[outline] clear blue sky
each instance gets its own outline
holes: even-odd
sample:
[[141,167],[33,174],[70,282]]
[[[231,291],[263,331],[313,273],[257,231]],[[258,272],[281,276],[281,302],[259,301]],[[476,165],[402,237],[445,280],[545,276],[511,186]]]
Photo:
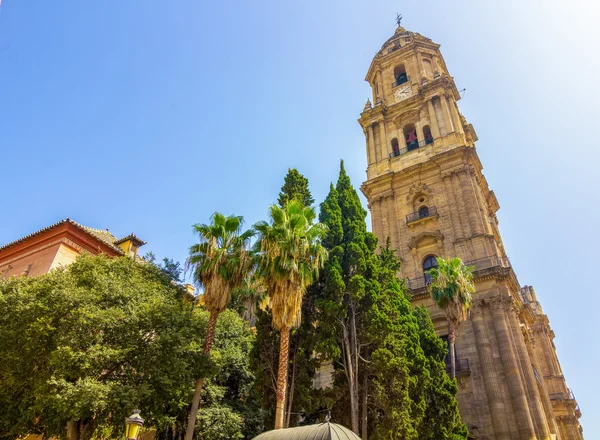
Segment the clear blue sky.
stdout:
[[505,244],[521,283],[534,285],[557,335],[556,343],[565,375],[582,408],[585,438],[600,438],[598,367],[600,360],[597,326],[600,301],[594,276],[599,240],[599,153],[595,140],[599,117],[600,89],[595,82],[599,71],[598,3],[579,0],[463,1],[282,1],[222,2],[190,0],[160,1],[3,0],[0,10],[0,174],[1,199],[0,244],[8,242],[68,216],[85,225],[107,229],[120,236],[133,232],[150,243],[143,249],[183,261],[193,239],[190,224],[206,221],[214,210],[245,215],[248,225],[265,218],[268,205],[274,201],[288,167],[296,167],[309,178],[315,200],[322,201],[343,157],[356,187],[365,179],[365,142],[357,119],[371,90],[363,80],[373,55],[393,32],[396,11],[405,15],[404,26],[438,41],[458,87],[467,89],[459,108],[479,133],[478,149],[488,181],[501,203],[499,217]]

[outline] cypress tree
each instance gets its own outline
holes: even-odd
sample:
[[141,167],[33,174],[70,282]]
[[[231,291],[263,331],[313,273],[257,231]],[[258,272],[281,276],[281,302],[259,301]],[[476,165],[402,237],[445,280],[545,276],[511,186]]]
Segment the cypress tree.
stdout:
[[282,207],[290,200],[295,199],[300,200],[306,207],[311,206],[314,202],[308,184],[308,179],[301,174],[296,168],[289,169],[284,179],[284,183],[278,197],[278,204]]
[[[453,390],[453,383],[446,381],[442,355],[440,364],[439,340],[423,316],[413,312],[404,283],[397,278],[400,264],[388,242],[377,254],[377,238],[366,229],[366,213],[342,163],[336,187],[331,186],[328,196],[321,205],[320,220],[330,228],[323,243],[329,252],[329,259],[315,288],[314,298],[318,341],[316,349],[323,358],[337,365],[333,388],[328,395],[334,399],[333,416],[335,420],[348,426],[364,439],[464,439]],[[436,411],[443,411],[445,416],[437,418]]]

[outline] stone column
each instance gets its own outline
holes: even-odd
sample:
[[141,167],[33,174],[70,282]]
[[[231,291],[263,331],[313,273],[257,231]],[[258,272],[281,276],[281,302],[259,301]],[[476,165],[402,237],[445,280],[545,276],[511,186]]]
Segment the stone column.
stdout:
[[368,148],[369,154],[369,165],[377,162],[374,139],[373,125],[371,124],[370,124],[367,129]]
[[416,55],[419,72],[418,83],[421,84],[421,82],[422,78],[425,76],[424,67],[423,69],[422,55],[418,50],[416,54]]
[[539,367],[539,360],[535,346],[535,339],[532,337],[529,338],[529,343],[526,342],[526,348],[534,366],[536,367],[542,383],[540,394],[541,400],[543,405],[546,418],[549,426],[549,430],[551,434],[558,434],[558,429],[552,406],[544,380]]
[[479,216],[480,216],[480,212],[476,197],[472,183],[471,168],[466,167],[461,170],[458,173],[462,195],[465,201],[471,233],[473,234],[482,233],[482,225]]
[[[395,190],[391,200],[392,206],[390,212],[392,213],[393,223],[391,230],[391,243],[392,247],[396,249],[400,249],[400,232],[399,227],[400,218],[397,211],[398,205],[398,199]],[[385,245],[385,243],[380,243],[380,245]]]
[[382,121],[379,121],[379,127],[380,147],[380,151],[381,149],[379,156],[381,159],[389,159],[390,149],[389,150],[388,145],[385,127],[385,123],[382,119]]
[[[437,55],[434,55],[433,58],[434,77],[435,78],[436,78],[442,73],[441,70],[440,64],[439,64]],[[437,76],[436,74],[437,71]]]
[[464,237],[463,229],[462,220],[457,208],[457,204],[452,186],[452,173],[448,173],[441,176],[444,184],[445,192],[447,199],[447,206],[450,212],[450,223],[453,229],[455,237],[460,238]]
[[453,99],[446,97],[450,110],[450,112],[452,119],[455,131],[455,132],[459,133],[463,133],[462,124],[456,103]]
[[439,138],[440,136],[440,132],[433,104],[432,99],[431,99],[427,101],[427,104],[431,126],[431,130],[434,140]]
[[512,333],[514,343],[517,349],[517,353],[523,374],[525,389],[528,396],[533,420],[538,440],[550,440],[550,434],[549,428],[534,372],[533,373],[532,361],[526,348],[523,334],[522,334],[516,309],[510,305],[510,309],[507,317]]
[[423,125],[420,120],[419,120],[415,122],[415,129],[419,145],[419,147],[424,145],[424,138],[423,131],[422,129]]
[[521,378],[520,370],[515,352],[511,342],[508,324],[505,314],[506,312],[503,301],[498,297],[490,306],[495,330],[504,369],[505,378],[511,400],[520,440],[535,440],[535,432],[525,392]]
[[381,207],[382,201],[381,197],[376,197],[371,203],[374,213],[372,217],[373,221],[373,231],[376,236],[381,240],[383,227],[382,226],[382,212]]
[[[380,71],[379,69],[377,73],[378,93],[378,99],[382,102],[384,102],[384,88],[381,69]],[[377,104],[377,101],[374,103]]]
[[445,95],[441,95],[440,98],[441,105],[442,109],[442,112],[445,122],[447,134],[451,133],[455,131],[452,124],[452,120],[449,109],[446,97]]
[[[495,435],[492,437],[498,440],[510,440],[510,430],[505,416],[504,415],[507,409],[502,399],[502,395],[500,391],[498,379],[498,374],[495,370],[495,363],[489,338],[487,326],[485,322],[484,315],[483,304],[480,302],[475,303],[471,311],[471,318],[479,362],[482,375],[491,418]],[[510,402],[506,403],[510,406]]]
[[469,217],[468,207],[466,206],[465,199],[463,191],[457,192],[458,189],[461,189],[460,177],[457,174],[459,173],[452,173],[452,189],[458,208],[462,226],[463,230],[463,237],[467,238],[472,235],[472,230],[470,226]]

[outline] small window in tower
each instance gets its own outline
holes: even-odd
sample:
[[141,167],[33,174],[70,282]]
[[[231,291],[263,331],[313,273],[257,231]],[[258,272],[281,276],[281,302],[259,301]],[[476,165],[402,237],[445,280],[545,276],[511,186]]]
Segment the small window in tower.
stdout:
[[427,145],[433,143],[434,141],[429,125],[425,125],[423,129],[423,133],[426,146]]
[[407,82],[408,82],[408,78],[405,67],[402,63],[401,65],[395,67],[394,71],[394,75],[395,81],[393,85],[393,87],[403,84]]
[[419,142],[414,124],[408,124],[404,129],[404,133],[407,151],[411,151],[419,147]]
[[397,138],[393,138],[391,142],[392,150],[392,156],[395,157],[400,155],[400,151],[398,139]]
[[429,209],[427,206],[423,206],[418,210],[419,218],[424,218],[429,216]]

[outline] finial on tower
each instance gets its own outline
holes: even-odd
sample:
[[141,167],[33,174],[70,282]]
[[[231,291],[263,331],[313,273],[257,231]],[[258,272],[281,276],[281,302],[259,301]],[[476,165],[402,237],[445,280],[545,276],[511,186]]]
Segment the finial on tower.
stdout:
[[397,13],[396,20],[396,22],[399,28],[401,26],[401,22],[403,18],[403,16],[402,15]]

